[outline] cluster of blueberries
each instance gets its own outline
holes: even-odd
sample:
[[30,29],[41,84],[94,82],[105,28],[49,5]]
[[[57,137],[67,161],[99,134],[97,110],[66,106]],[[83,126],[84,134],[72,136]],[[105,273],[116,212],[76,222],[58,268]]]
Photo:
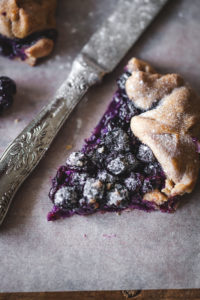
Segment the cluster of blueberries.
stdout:
[[50,197],[56,206],[62,209],[74,209],[79,206],[86,207],[92,207],[96,209],[106,210],[110,207],[126,208],[133,200],[142,202],[143,195],[157,188],[160,189],[164,186],[165,177],[163,172],[153,153],[149,147],[141,143],[133,134],[130,129],[130,121],[132,117],[140,112],[128,98],[125,92],[124,84],[129,75],[126,71],[118,81],[119,88],[103,118],[95,129],[90,139],[86,140],[86,144],[81,151],[72,153],[67,160],[66,165],[60,168],[53,182],[53,186]]
[[[69,157],[63,170],[67,177],[69,185],[65,186],[66,179],[62,172],[57,176],[57,183],[62,183],[58,180],[62,179],[63,186],[54,194],[54,204],[66,208],[74,208],[78,205],[93,205],[96,209],[100,206],[126,206],[131,199],[131,195],[136,194],[141,196],[157,187],[158,188],[163,184],[162,171],[151,150],[145,145],[139,144],[137,156],[128,151],[129,147],[126,143],[128,136],[121,129],[117,129],[113,132],[109,132],[103,142],[88,153],[78,152],[73,152]],[[118,135],[118,143],[113,138]]]

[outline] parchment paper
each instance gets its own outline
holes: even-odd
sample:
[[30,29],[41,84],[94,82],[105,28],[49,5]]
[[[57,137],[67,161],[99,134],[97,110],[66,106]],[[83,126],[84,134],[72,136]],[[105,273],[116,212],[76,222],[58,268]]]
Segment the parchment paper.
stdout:
[[[92,88],[64,126],[44,159],[18,192],[0,232],[0,292],[29,291],[103,290],[121,289],[200,288],[200,193],[199,182],[193,194],[186,197],[176,214],[150,213],[135,211],[119,216],[115,214],[96,215],[89,217],[75,217],[51,223],[46,221],[46,215],[51,206],[48,196],[51,177],[55,175],[57,167],[63,163],[70,152],[79,148],[101,116],[110,100],[115,88],[115,79],[121,72],[123,66],[132,55],[151,62],[161,72],[180,72],[200,93],[200,0],[175,0],[169,4],[113,73],[107,76],[99,86]],[[0,75],[10,76],[17,82],[18,93],[12,108],[0,118],[0,154],[6,147],[35,115],[50,99],[52,95],[69,73],[71,62],[92,33],[98,28],[103,20],[115,7],[117,0],[88,1],[75,0],[71,1],[59,0],[58,19],[59,37],[54,54],[42,64],[34,69],[22,63],[10,61],[0,57]],[[73,145],[72,150],[67,150],[67,145]]]

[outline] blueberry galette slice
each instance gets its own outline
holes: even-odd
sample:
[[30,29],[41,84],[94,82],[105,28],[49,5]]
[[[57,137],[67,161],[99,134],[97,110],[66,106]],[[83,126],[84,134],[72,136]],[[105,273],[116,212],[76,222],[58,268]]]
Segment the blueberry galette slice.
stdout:
[[73,152],[67,160],[65,165],[60,167],[52,183],[52,187],[49,195],[53,203],[53,209],[48,215],[48,220],[54,220],[60,217],[69,217],[75,214],[87,215],[99,212],[120,212],[124,210],[140,209],[147,211],[161,210],[163,212],[174,212],[180,200],[180,196],[193,190],[197,179],[199,168],[198,142],[200,138],[200,99],[195,93],[184,81],[182,77],[176,74],[160,75],[147,63],[134,58],[127,65],[123,74],[117,82],[118,88],[108,108],[89,139],[87,139],[81,151]]
[[49,55],[53,48],[56,36],[55,21],[56,0],[0,0],[0,53],[5,56],[16,59],[20,59],[33,66],[39,58]]

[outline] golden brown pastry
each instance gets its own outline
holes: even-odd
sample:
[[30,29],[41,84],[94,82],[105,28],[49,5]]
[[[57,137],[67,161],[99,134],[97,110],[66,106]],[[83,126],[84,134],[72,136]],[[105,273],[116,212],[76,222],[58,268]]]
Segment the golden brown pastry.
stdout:
[[[54,44],[54,38],[52,38],[51,33],[49,36],[48,30],[54,30],[56,26],[55,17],[56,4],[57,0],[0,0],[0,33],[2,36],[7,38],[6,41],[8,44],[9,40],[17,39],[21,39],[17,43],[23,43],[27,44],[27,38],[32,35],[38,33],[35,40],[28,40],[30,43],[30,47],[26,47],[24,51],[26,57],[25,61],[34,66],[38,58],[46,56],[52,51]],[[14,58],[23,58],[19,55]]]
[[139,115],[133,117],[131,121],[131,129],[134,135],[143,143],[150,147],[165,173],[166,177],[166,181],[165,188],[161,191],[169,197],[186,193],[190,193],[194,187],[198,176],[199,168],[199,157],[196,148],[195,141],[198,141],[200,137],[200,97],[186,84],[181,76],[176,74],[161,75],[157,73],[146,63],[133,58],[128,65],[128,70],[133,74],[126,80],[126,91],[128,96],[134,103],[136,107],[144,111]]

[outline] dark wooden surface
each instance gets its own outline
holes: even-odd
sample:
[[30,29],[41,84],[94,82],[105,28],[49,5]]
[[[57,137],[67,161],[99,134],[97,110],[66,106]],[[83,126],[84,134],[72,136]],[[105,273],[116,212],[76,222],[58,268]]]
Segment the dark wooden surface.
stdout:
[[52,292],[44,293],[46,292],[36,293],[4,293],[0,294],[0,300],[33,300],[37,299],[50,300],[94,300],[92,299],[99,300],[127,300],[125,299],[147,300],[200,300],[200,289],[188,289],[190,290],[184,289],[186,290],[156,290],[134,291],[110,291],[88,292]]

